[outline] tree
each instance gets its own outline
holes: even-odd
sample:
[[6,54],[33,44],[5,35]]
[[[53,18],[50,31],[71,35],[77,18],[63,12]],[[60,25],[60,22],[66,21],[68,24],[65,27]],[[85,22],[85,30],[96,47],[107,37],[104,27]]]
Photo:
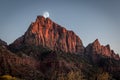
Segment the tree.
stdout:
[[102,73],[97,76],[97,80],[110,80],[111,77],[110,76],[107,72],[104,72]]
[[85,80],[84,77],[83,72],[82,74],[81,70],[77,71],[70,71],[67,75],[67,80]]

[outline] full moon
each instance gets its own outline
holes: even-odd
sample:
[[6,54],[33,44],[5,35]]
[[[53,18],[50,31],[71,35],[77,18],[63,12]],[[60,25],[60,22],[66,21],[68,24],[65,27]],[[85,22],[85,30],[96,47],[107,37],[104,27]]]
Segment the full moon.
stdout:
[[49,17],[49,12],[44,12],[43,15],[46,19],[47,18]]

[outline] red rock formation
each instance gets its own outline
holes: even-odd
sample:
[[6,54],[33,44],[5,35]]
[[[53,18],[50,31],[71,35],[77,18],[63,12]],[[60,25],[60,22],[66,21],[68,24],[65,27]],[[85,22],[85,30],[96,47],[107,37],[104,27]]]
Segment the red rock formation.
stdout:
[[38,61],[31,57],[24,54],[24,52],[21,56],[15,55],[18,53],[13,53],[8,50],[9,49],[2,47],[5,45],[0,45],[0,76],[6,74],[15,75],[13,76],[24,78],[26,80],[35,80],[33,76],[41,76],[41,72],[37,70],[40,68],[40,61]]
[[106,46],[101,45],[98,39],[96,39],[93,43],[89,44],[86,48],[86,52],[87,54],[91,53],[94,54],[98,54],[109,57],[109,58],[113,58],[117,60],[120,60],[120,58],[118,54],[114,53],[114,51],[110,49],[110,45],[106,45]]
[[47,47],[53,50],[66,52],[75,53],[82,53],[84,52],[84,48],[82,42],[78,36],[72,31],[69,31],[57,24],[48,18],[44,18],[43,16],[38,16],[35,22],[32,23],[24,35],[16,40],[12,45],[14,45],[14,47],[19,48],[21,45],[26,44],[38,46],[41,45],[44,47]]

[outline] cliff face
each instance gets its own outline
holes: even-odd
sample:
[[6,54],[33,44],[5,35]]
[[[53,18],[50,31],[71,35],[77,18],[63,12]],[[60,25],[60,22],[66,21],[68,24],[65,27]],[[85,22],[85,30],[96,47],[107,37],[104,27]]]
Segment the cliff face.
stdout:
[[86,48],[86,54],[97,54],[109,57],[109,58],[113,58],[117,60],[120,60],[120,59],[119,55],[114,53],[114,51],[110,49],[110,45],[106,45],[106,46],[101,45],[98,39],[96,39],[93,43],[89,44]]
[[23,36],[22,36],[13,42],[10,46],[11,47],[13,48],[11,49],[21,50],[22,47],[26,45],[35,46],[40,46],[51,49],[52,50],[56,51],[60,51],[72,53],[85,53],[90,55],[93,54],[97,54],[109,57],[109,58],[113,58],[117,60],[119,60],[120,58],[118,54],[115,54],[113,50],[111,50],[109,45],[104,46],[100,44],[99,40],[97,38],[93,43],[89,44],[85,49],[84,47],[81,40],[73,31],[69,31],[67,30],[63,27],[57,24],[50,19],[49,18],[45,18],[42,16],[37,16],[37,18],[35,22],[31,23],[31,24],[28,29]]
[[[80,80],[83,77],[86,80],[102,80],[98,78],[100,77],[101,79],[101,73],[108,72],[108,78],[109,79],[105,79],[105,80],[120,80],[120,59],[119,55],[115,54],[113,50],[112,51],[109,45],[104,46],[100,44],[99,40],[97,38],[93,43],[89,44],[85,49],[84,47],[81,40],[73,31],[69,31],[54,22],[48,18],[44,18],[43,16],[38,16],[35,22],[31,23],[31,24],[25,34],[17,39],[10,45],[8,46],[6,42],[5,42],[0,39],[0,75],[9,74],[19,78],[22,78],[26,80],[57,80],[62,78],[63,79],[71,79],[71,76],[67,76],[72,74],[75,78],[72,79],[76,79],[77,76],[81,78],[76,80]],[[65,54],[66,52],[73,53],[85,53],[80,55],[74,54]],[[81,74],[85,75],[81,76]],[[104,76],[103,74],[103,80]],[[113,78],[111,79],[110,79],[109,78]]]
[[16,40],[12,45],[14,45],[14,49],[15,47],[18,48],[22,45],[25,44],[26,44],[38,46],[41,45],[44,47],[47,47],[51,49],[51,50],[60,51],[74,53],[82,53],[84,52],[84,48],[81,40],[73,31],[69,31],[57,24],[48,18],[44,18],[43,16],[38,16],[35,22],[31,23],[30,27],[28,29],[24,35]]

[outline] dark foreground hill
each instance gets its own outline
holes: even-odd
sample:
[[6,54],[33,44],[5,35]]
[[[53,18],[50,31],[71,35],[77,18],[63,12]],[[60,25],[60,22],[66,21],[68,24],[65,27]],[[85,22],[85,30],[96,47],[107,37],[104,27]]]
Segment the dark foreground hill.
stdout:
[[73,31],[69,31],[54,22],[50,19],[49,18],[45,18],[42,16],[38,16],[35,22],[33,22],[23,36],[15,40],[12,44],[8,45],[4,42],[5,41],[0,40],[0,76],[8,74],[14,77],[27,80],[120,80],[120,58],[118,54],[117,54],[112,50],[111,50],[109,45],[104,46],[100,44],[99,40],[97,39],[92,43],[91,43],[86,47],[83,46],[82,41]]

